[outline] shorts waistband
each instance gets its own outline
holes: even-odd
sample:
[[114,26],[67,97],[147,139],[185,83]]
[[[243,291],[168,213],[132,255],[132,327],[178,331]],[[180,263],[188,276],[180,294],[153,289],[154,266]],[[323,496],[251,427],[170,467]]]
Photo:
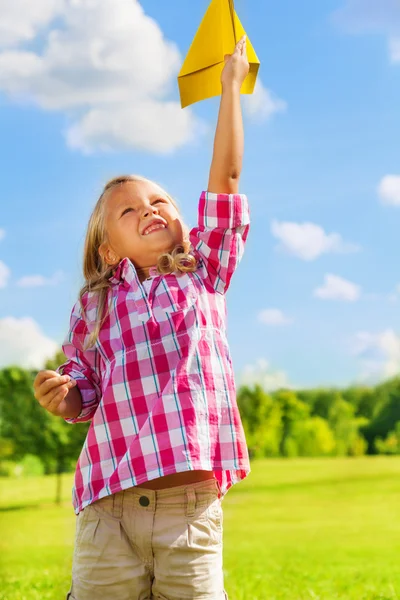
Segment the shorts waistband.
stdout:
[[102,498],[93,503],[93,507],[100,513],[109,513],[115,518],[121,518],[123,514],[124,508],[135,507],[140,510],[154,512],[157,508],[180,507],[185,508],[186,512],[189,516],[194,514],[196,507],[207,506],[221,496],[219,484],[216,479],[209,479],[207,480],[190,484],[157,490],[153,490],[138,486],[128,488]]
[[220,497],[219,485],[216,479],[210,479],[204,481],[158,490],[151,490],[137,486],[125,490],[122,497],[116,497],[114,502],[122,501],[123,505],[136,507],[138,509],[147,512],[154,512],[158,509],[175,508],[179,507],[185,511],[188,517],[193,517],[197,508],[206,507]]
[[153,490],[138,486],[132,487],[124,490],[124,494],[146,496],[154,502],[160,501],[167,498],[179,496],[180,495],[185,496],[188,490],[192,490],[196,493],[212,493],[216,491],[220,492],[219,484],[215,478],[213,479],[209,479],[195,483],[188,484],[157,490]]

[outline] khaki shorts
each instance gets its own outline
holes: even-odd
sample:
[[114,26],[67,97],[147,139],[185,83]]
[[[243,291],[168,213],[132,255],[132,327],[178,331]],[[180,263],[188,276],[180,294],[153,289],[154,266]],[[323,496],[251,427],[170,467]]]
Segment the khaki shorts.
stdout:
[[71,588],[66,600],[180,600],[192,599],[205,600],[225,600],[227,596],[224,590],[222,556],[222,510],[218,486],[214,479],[203,482],[156,491],[134,487],[103,498],[86,507],[77,517]]

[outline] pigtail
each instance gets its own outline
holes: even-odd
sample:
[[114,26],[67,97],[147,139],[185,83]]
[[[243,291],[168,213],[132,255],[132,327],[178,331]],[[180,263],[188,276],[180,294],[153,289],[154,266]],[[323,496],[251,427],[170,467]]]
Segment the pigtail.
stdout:
[[176,247],[169,253],[165,253],[160,256],[157,263],[157,271],[159,274],[182,273],[187,273],[196,271],[197,267],[197,262],[194,256],[189,253],[190,247],[190,243],[185,240],[183,244]]

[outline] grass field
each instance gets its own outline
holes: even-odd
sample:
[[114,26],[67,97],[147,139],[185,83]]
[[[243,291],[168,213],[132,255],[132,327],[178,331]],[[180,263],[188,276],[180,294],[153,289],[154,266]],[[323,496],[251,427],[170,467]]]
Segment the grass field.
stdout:
[[[230,600],[400,600],[400,458],[378,457],[357,459],[319,459],[259,461],[253,464],[252,473],[248,479],[230,491],[224,501],[225,581]],[[69,588],[75,521],[75,517],[70,501],[71,475],[63,479],[63,502],[61,507],[54,506],[55,481],[53,476],[20,480],[0,479],[0,600],[63,600]]]

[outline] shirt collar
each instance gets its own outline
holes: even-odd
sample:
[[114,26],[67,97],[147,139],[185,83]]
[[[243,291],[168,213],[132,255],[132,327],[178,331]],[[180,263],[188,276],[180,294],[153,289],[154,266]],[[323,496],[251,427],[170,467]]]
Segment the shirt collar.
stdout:
[[[129,258],[123,258],[120,262],[115,272],[110,278],[110,282],[115,285],[117,285],[123,282],[125,287],[127,287],[132,292],[132,298],[136,304],[137,314],[140,321],[147,322],[153,315],[151,304],[143,287],[141,284],[135,267]],[[157,274],[156,269],[151,268],[150,273],[152,276]]]
[[[127,257],[121,260],[113,274],[109,279],[111,283],[116,285],[122,282],[126,282],[130,286],[134,283],[139,284],[139,278],[135,267],[129,258]],[[149,272],[149,276],[152,277],[158,275],[156,267],[151,267]]]

